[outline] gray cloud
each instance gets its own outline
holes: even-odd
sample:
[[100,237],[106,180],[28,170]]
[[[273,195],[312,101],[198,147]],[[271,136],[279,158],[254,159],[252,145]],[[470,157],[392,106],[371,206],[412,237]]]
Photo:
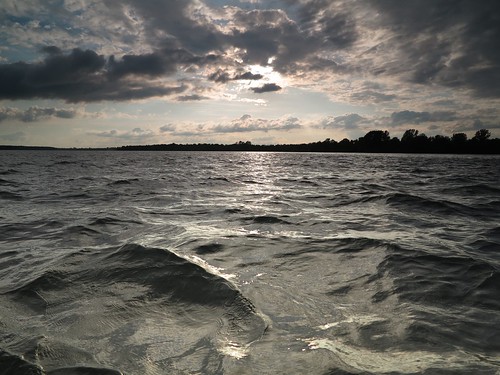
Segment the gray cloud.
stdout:
[[128,16],[122,11],[124,3],[130,5],[140,18],[143,24],[147,39],[150,45],[157,47],[172,46],[172,44],[179,46],[194,53],[203,54],[210,51],[218,50],[222,50],[223,35],[213,23],[199,12],[196,1],[192,0],[185,0],[181,1],[173,0],[152,0],[148,1],[136,0],[130,0],[126,1],[118,0],[106,0],[106,4],[111,8],[116,9],[124,22],[128,22]]
[[[423,84],[438,84],[449,87],[471,89],[478,97],[500,97],[500,51],[497,44],[500,39],[500,2],[493,0],[485,0],[478,3],[471,0],[424,0],[416,2],[404,3],[394,0],[376,0],[372,3],[380,13],[383,21],[380,26],[393,31],[394,35],[390,47],[397,52],[396,63],[400,65],[400,69],[407,69],[409,80]],[[397,71],[396,67],[386,63],[384,67],[388,74]]]
[[[118,63],[111,57],[108,62],[103,56],[89,50],[74,49],[68,55],[58,54],[52,54],[42,61],[29,64],[21,62],[0,65],[0,99],[30,99],[34,98],[61,99],[71,102],[89,102],[107,100],[129,100],[178,94],[186,90],[184,85],[168,87],[161,83],[127,79],[127,75],[137,75],[158,76],[171,72],[175,63],[161,65],[165,58],[154,54],[139,56],[126,56]],[[170,61],[189,63],[202,60],[192,55],[187,58],[185,54],[180,52],[172,57]]]
[[254,74],[250,72],[239,73],[235,75],[231,76],[228,72],[221,69],[218,69],[217,71],[209,75],[208,78],[211,82],[212,81],[219,83],[226,83],[230,81],[241,80],[259,80],[263,78],[263,75],[259,74]]
[[496,129],[500,129],[500,121],[492,122],[486,122],[481,119],[477,118],[469,121],[463,121],[459,124],[453,128],[453,132],[474,132],[481,129],[490,129],[488,130]]
[[429,122],[440,122],[453,121],[457,119],[456,113],[449,111],[425,112],[419,112],[404,110],[406,111],[395,112],[391,114],[391,125],[412,124],[417,124]]
[[206,100],[209,99],[208,97],[199,95],[197,94],[193,94],[191,95],[178,96],[176,99],[176,100],[181,102],[196,101]]
[[167,124],[159,128],[161,133],[175,132],[174,131],[176,130],[176,126],[173,124]]
[[112,138],[133,141],[142,141],[153,138],[157,135],[155,133],[149,130],[144,130],[140,128],[135,128],[129,131],[123,131],[113,130],[101,132],[90,132],[87,134],[103,138]]
[[138,55],[126,55],[122,57],[120,61],[116,61],[114,56],[109,57],[108,68],[110,76],[114,78],[119,78],[128,75],[143,75],[152,77],[175,73],[177,66],[175,59],[169,60],[160,54],[156,53],[150,53],[152,54]]
[[255,74],[250,72],[247,72],[238,74],[234,77],[232,78],[235,80],[259,80],[263,78],[263,75],[259,74]]
[[276,120],[256,119],[253,118],[249,115],[243,115],[240,119],[232,121],[230,124],[218,125],[211,129],[211,132],[216,133],[232,133],[255,132],[267,132],[272,130],[277,131],[288,131],[302,128],[299,119],[294,117],[290,117]]
[[[497,45],[500,38],[500,3],[495,0],[483,0],[479,3],[471,0],[422,0],[409,3],[395,0],[358,0],[354,1],[308,0],[286,0],[263,2],[240,2],[153,0],[106,0],[89,9],[62,7],[45,3],[40,19],[51,13],[60,25],[74,19],[71,32],[64,28],[64,36],[54,33],[64,47],[78,45],[72,52],[65,54],[56,46],[41,47],[39,42],[32,41],[45,56],[42,61],[0,64],[0,99],[61,99],[71,102],[86,102],[106,100],[127,100],[179,94],[187,90],[176,75],[187,72],[204,76],[216,65],[221,69],[207,76],[211,82],[226,83],[235,80],[259,80],[263,75],[245,72],[247,63],[271,66],[280,73],[315,80],[326,89],[323,77],[341,79],[346,75],[356,75],[360,81],[382,79],[389,85],[401,82],[432,87],[440,86],[470,92],[481,98],[500,98],[500,50]],[[382,103],[396,99],[399,92],[365,88],[346,97],[355,102]],[[119,41],[122,52],[102,52],[105,47],[118,51],[108,46],[91,47],[96,51],[83,49],[99,41]],[[3,16],[23,16],[22,9],[31,8],[27,4],[20,9],[8,5]],[[256,93],[280,90],[275,83],[252,89]],[[37,14],[34,6],[25,15],[32,18]],[[68,39],[76,30],[82,33],[79,38]],[[82,12],[78,18],[73,12]]]
[[69,119],[73,118],[77,116],[77,111],[73,109],[44,108],[37,107],[31,107],[25,110],[21,110],[16,108],[0,108],[0,122],[6,120],[18,120],[24,122],[34,122],[50,118],[58,118]]
[[267,83],[262,86],[258,87],[251,88],[251,90],[255,93],[259,94],[269,92],[275,92],[281,90],[282,88],[278,85],[274,83]]
[[321,121],[319,125],[320,128],[338,128],[348,130],[354,130],[359,128],[359,125],[363,123],[366,119],[358,114],[352,114],[334,117],[329,117]]
[[391,101],[397,98],[397,96],[393,94],[388,94],[380,92],[373,90],[363,90],[358,92],[354,93],[350,96],[353,100],[361,102],[377,103]]

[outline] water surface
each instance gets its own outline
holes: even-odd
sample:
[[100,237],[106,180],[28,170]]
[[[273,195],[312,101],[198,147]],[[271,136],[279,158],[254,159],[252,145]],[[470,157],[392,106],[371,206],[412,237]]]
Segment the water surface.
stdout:
[[120,152],[70,151],[12,151],[0,153],[0,374],[312,374],[500,374],[500,157],[459,156],[340,154]]

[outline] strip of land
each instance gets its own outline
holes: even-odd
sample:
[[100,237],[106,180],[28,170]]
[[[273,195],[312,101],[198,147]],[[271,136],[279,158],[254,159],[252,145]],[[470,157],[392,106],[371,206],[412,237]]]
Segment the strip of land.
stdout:
[[[391,138],[388,131],[376,130],[370,131],[364,136],[354,140],[344,139],[338,142],[329,138],[318,142],[295,144],[281,144],[261,145],[253,144],[249,141],[242,141],[232,144],[197,143],[193,144],[176,144],[178,143],[143,145],[130,145],[118,147],[100,148],[85,148],[85,150],[151,151],[256,151],[279,152],[346,152],[369,153],[421,153],[444,154],[500,154],[500,138],[491,139],[491,133],[486,129],[478,130],[473,138],[468,139],[466,133],[456,133],[451,137],[438,135],[429,137],[424,134],[419,134],[418,130],[408,129],[401,139],[395,137]],[[81,148],[60,148],[41,146],[28,146],[0,145],[0,150],[84,150]]]

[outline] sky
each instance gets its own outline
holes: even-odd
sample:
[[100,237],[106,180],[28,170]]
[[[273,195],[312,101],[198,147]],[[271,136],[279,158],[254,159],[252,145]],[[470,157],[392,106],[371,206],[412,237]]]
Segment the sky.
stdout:
[[495,0],[122,0],[2,0],[0,13],[0,144],[69,147],[107,147],[136,144],[179,143],[231,143],[248,140],[255,144],[300,143],[331,139],[357,139],[372,130],[388,130],[392,136],[401,137],[405,130],[412,128],[429,136],[464,132],[471,138],[478,129],[489,129],[493,137],[500,137],[500,2]]

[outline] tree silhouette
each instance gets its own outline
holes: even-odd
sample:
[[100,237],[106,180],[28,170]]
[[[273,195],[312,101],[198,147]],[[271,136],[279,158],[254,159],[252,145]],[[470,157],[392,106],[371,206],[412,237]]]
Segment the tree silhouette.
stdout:
[[377,130],[373,130],[368,132],[363,138],[360,138],[360,144],[363,149],[369,152],[382,152],[388,149],[388,145],[391,139],[388,131]]
[[474,138],[473,136],[473,140],[480,142],[483,142],[489,139],[491,135],[490,131],[486,129],[481,129],[476,132]]
[[405,143],[409,142],[413,142],[415,140],[419,133],[419,131],[415,129],[409,129],[407,130],[406,130],[402,137],[401,142]]
[[[439,135],[429,137],[415,129],[407,129],[403,135],[401,141],[396,137],[391,138],[388,130],[376,130],[370,131],[358,139],[352,140],[345,138],[338,142],[330,138],[312,143],[286,144],[256,145],[248,141],[241,141],[231,144],[211,144],[207,143],[187,144],[175,144],[131,145],[114,148],[108,148],[109,150],[156,151],[260,151],[283,152],[373,152],[396,153],[439,153],[500,154],[500,138],[491,139],[491,132],[486,129],[481,129],[476,132],[474,137],[468,140],[466,133],[455,133],[451,137]],[[0,145],[0,150],[25,149],[44,149],[35,147]]]
[[464,144],[467,140],[467,135],[464,133],[454,133],[451,138],[452,142],[456,143],[457,144]]

